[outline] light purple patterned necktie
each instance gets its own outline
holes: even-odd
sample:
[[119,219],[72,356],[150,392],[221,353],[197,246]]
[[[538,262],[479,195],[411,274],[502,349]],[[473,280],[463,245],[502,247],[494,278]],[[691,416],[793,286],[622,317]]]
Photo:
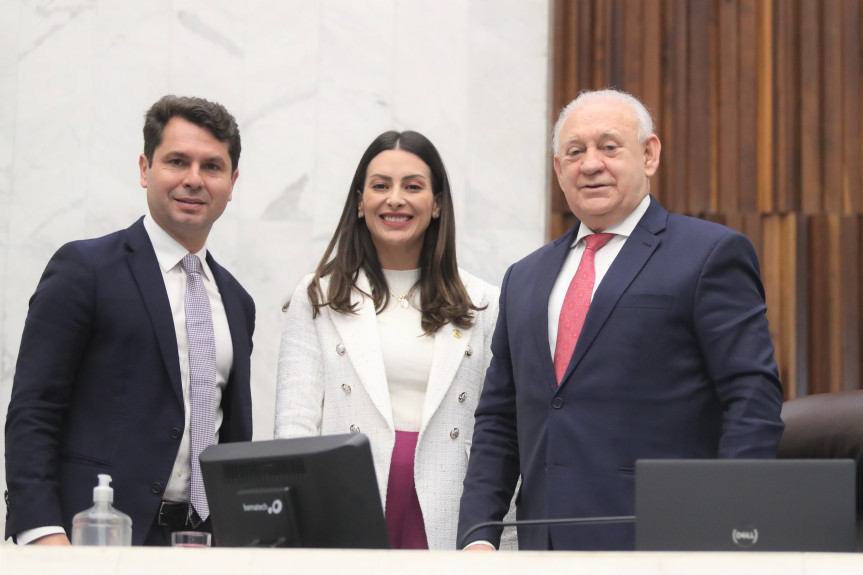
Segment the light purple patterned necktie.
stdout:
[[183,259],[181,264],[187,275],[185,295],[185,308],[190,378],[190,425],[191,503],[203,522],[209,515],[209,509],[201,475],[199,457],[204,448],[214,443],[215,429],[215,407],[216,367],[215,339],[210,304],[201,274],[202,266],[200,259],[196,255],[189,253]]

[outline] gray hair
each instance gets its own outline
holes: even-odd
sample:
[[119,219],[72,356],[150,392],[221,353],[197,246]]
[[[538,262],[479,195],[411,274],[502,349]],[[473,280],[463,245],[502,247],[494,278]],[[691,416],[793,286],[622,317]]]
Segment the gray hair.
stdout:
[[587,103],[604,99],[610,99],[625,103],[633,109],[638,119],[638,141],[642,143],[654,133],[653,120],[649,111],[639,100],[630,94],[616,89],[604,89],[593,91],[587,90],[581,91],[576,98],[563,108],[553,129],[552,146],[553,155],[558,156],[560,148],[560,133],[565,122],[576,109]]

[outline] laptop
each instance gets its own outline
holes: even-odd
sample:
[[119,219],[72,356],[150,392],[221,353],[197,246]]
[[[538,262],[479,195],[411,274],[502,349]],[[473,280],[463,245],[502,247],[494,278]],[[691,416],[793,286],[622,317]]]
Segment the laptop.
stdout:
[[849,459],[814,460],[652,460],[637,460],[635,504],[636,524],[636,549],[647,551],[854,551],[856,542],[855,491],[855,462]]

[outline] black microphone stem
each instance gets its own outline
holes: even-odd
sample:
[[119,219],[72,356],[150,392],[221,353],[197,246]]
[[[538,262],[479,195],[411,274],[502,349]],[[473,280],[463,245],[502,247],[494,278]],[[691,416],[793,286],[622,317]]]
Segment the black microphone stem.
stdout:
[[542,519],[507,521],[490,521],[477,524],[472,527],[463,535],[459,541],[458,549],[462,549],[468,537],[476,531],[488,527],[497,527],[546,525],[585,524],[593,525],[623,523],[630,523],[635,522],[636,516],[609,516],[607,517],[567,518],[551,519]]

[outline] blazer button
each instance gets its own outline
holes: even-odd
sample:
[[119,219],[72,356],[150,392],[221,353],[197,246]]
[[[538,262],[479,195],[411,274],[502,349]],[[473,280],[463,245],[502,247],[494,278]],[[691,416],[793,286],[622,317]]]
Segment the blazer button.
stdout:
[[163,486],[158,482],[152,482],[150,488],[151,486],[151,492],[155,494],[161,494],[163,490]]
[[450,432],[449,434],[452,440],[453,439],[454,440],[458,438],[460,433],[458,428],[453,428]]
[[466,400],[467,396],[466,392],[461,392],[458,397],[458,401],[459,403],[463,403]]
[[466,348],[465,353],[465,355],[469,357],[472,356],[473,352],[472,348],[469,344]]
[[552,403],[552,407],[556,409],[560,409],[563,406],[564,402],[562,398],[560,397],[555,397]]
[[360,429],[357,425],[353,424],[349,428],[351,433],[360,433]]
[[170,436],[171,438],[176,440],[181,438],[182,434],[181,430],[177,428],[173,428],[170,432]]
[[342,384],[341,387],[342,391],[346,394],[350,394],[352,390],[350,385],[346,384]]
[[344,354],[346,350],[345,346],[341,343],[338,343],[336,347],[336,351],[338,355],[344,355]]

